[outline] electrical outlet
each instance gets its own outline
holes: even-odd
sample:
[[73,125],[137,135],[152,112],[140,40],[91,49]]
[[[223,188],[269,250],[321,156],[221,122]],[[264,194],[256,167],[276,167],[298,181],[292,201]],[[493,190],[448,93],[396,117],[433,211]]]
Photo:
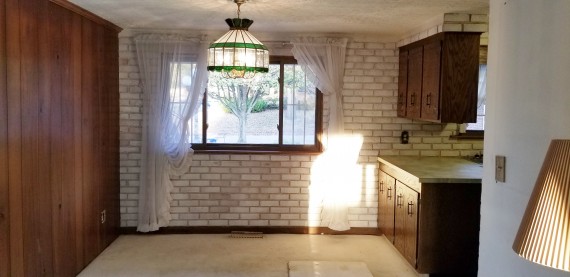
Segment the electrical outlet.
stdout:
[[409,140],[409,132],[407,131],[402,131],[400,139],[401,139],[401,144],[408,144]]
[[506,177],[506,157],[504,156],[496,156],[495,163],[495,178],[497,182],[503,182],[504,184]]

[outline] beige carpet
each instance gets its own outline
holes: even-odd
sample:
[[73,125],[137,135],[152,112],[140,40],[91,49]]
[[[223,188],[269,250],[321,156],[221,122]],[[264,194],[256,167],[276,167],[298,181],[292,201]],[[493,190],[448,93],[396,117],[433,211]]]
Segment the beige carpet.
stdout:
[[86,268],[79,277],[186,277],[190,276],[203,277],[288,277],[288,261],[357,261],[365,263],[374,277],[414,277],[418,276],[405,260],[383,236],[345,235],[294,235],[284,234],[266,235],[262,238],[230,238],[229,234],[219,234],[215,235],[129,235],[121,236]]
[[289,277],[361,277],[373,277],[368,268],[364,262],[329,261],[292,261],[288,263],[289,267]]

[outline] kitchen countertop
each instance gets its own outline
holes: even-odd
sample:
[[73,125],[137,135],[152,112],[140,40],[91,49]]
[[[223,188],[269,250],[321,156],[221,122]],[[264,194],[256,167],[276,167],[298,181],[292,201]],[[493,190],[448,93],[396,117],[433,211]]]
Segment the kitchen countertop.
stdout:
[[483,168],[481,164],[475,163],[463,158],[455,157],[428,157],[406,156],[382,156],[377,159],[382,164],[380,168],[386,171],[390,171],[404,175],[407,182],[420,183],[480,183],[483,175]]

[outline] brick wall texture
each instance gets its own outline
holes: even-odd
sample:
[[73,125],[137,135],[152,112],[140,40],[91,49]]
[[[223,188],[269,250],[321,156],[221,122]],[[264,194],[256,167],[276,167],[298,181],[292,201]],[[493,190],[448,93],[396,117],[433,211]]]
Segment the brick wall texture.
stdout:
[[[320,214],[322,204],[312,195],[311,178],[318,155],[220,154],[195,154],[192,167],[188,173],[174,178],[173,201],[170,206],[173,218],[170,226],[322,226]],[[436,124],[410,120],[396,117],[398,66],[398,42],[378,42],[374,39],[351,39],[347,48],[343,94],[344,98],[345,126],[348,133],[359,134],[364,138],[353,178],[356,183],[354,195],[350,199],[349,218],[351,227],[376,227],[377,209],[377,168],[376,159],[378,155],[443,156],[469,156],[482,152],[484,142],[449,139],[458,128],[457,124]],[[142,94],[133,38],[123,32],[120,37],[120,60],[121,202],[121,225],[125,227],[137,226],[137,205],[141,156],[140,152],[142,133]],[[410,133],[409,144],[400,144],[399,135],[406,129]]]
[[424,27],[420,32],[414,32],[410,35],[406,36],[397,42],[398,47],[417,41],[440,32],[481,32],[480,44],[483,46],[488,46],[488,30],[489,18],[487,14],[478,14],[456,13],[447,13],[442,16],[440,21],[432,24],[428,27]]

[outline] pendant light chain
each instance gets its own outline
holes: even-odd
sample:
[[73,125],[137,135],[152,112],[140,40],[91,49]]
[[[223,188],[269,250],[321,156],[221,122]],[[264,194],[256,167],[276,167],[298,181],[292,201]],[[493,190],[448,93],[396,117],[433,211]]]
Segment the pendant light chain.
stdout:
[[236,3],[238,8],[237,9],[237,18],[240,18],[240,12],[241,12],[240,8],[242,3]]

